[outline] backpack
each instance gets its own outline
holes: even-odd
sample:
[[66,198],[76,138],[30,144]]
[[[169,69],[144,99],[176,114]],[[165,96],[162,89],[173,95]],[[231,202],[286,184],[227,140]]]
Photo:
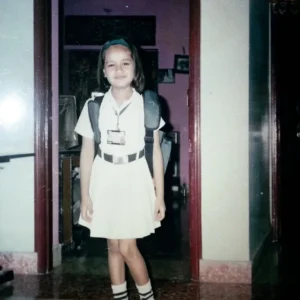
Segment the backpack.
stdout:
[[[157,93],[153,91],[148,90],[143,93],[144,104],[145,134],[145,156],[152,178],[153,176],[153,145],[154,139],[153,135],[155,130],[159,128],[160,121],[161,117],[161,110],[159,102]],[[89,117],[92,129],[94,133],[95,146],[97,150],[101,142],[101,134],[98,122],[99,118],[100,108],[104,95],[102,96],[97,96],[92,100],[88,102],[88,107]],[[166,137],[165,133],[159,130],[160,140],[160,144],[162,152],[164,169],[164,174],[167,168],[170,157],[172,145],[172,141]]]

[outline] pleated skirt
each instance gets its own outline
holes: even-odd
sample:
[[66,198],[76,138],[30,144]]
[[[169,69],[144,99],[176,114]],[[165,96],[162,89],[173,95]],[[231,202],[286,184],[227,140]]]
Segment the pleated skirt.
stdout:
[[160,222],[156,221],[154,217],[155,209],[155,190],[145,157],[136,160],[126,164],[114,164],[106,161],[98,156],[96,156],[92,168],[90,184],[90,196],[93,203],[93,210],[92,223],[87,223],[80,215],[79,224],[84,226],[90,229],[90,236],[95,237],[111,239],[133,239],[142,238],[155,232],[156,228],[160,227]]

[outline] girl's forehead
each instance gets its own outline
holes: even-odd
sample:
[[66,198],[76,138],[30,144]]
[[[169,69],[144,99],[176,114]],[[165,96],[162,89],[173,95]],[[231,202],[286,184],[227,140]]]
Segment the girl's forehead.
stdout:
[[127,47],[120,45],[114,45],[110,47],[105,51],[105,57],[114,56],[126,56],[131,57],[131,53],[129,49]]

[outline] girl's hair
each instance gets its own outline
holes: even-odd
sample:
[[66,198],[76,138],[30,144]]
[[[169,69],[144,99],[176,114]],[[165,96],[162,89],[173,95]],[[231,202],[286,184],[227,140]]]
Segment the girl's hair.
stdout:
[[110,88],[110,84],[104,75],[105,54],[107,49],[114,45],[121,45],[127,48],[130,52],[135,65],[135,69],[134,71],[135,75],[131,85],[140,93],[144,90],[145,83],[145,79],[142,65],[141,60],[136,47],[134,45],[127,42],[123,39],[118,39],[110,41],[106,42],[99,54],[97,72],[97,79],[99,87],[99,91],[106,92]]

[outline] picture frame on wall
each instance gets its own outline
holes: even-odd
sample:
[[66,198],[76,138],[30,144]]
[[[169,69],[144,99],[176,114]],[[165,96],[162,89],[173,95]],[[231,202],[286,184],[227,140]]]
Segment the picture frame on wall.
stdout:
[[161,84],[170,84],[175,83],[175,77],[174,70],[172,69],[159,69],[158,76],[158,83]]
[[187,74],[189,73],[189,56],[187,55],[175,55],[174,62],[174,69],[176,73]]

